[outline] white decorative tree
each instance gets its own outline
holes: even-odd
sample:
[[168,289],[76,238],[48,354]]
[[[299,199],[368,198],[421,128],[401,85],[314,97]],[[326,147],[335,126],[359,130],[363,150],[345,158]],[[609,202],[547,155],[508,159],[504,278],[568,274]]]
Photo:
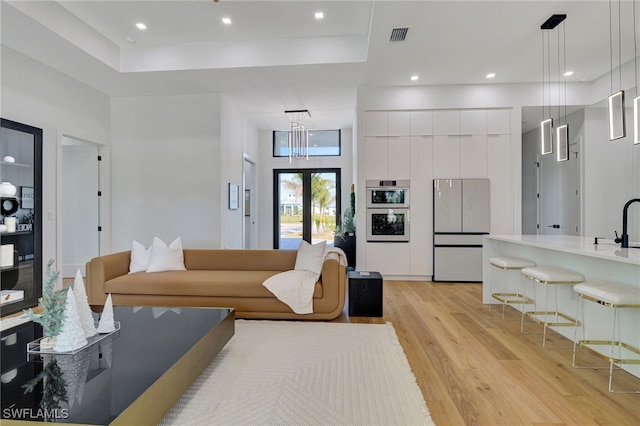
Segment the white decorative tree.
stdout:
[[97,329],[99,333],[109,333],[115,331],[115,326],[113,308],[111,293],[109,293],[103,309]]
[[68,292],[66,298],[63,323],[59,334],[58,334],[54,348],[54,351],[61,352],[66,352],[75,350],[84,346],[88,343],[81,325],[76,301],[73,292]]
[[78,268],[75,277],[73,287],[73,291],[76,301],[80,318],[80,323],[87,338],[94,336],[99,332],[96,329],[92,313],[90,308],[81,272]]

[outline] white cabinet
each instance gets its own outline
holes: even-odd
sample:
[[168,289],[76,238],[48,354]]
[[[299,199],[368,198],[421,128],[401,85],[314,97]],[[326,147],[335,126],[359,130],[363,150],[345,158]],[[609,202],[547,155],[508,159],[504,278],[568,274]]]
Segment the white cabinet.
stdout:
[[410,138],[405,136],[403,137],[366,137],[366,153],[367,179],[411,179],[410,169],[411,171],[410,162],[411,157],[410,146]]
[[484,109],[480,110],[460,110],[460,133],[464,135],[485,135],[487,132],[487,110]]
[[431,190],[433,175],[432,167],[433,141],[433,136],[412,136],[411,141],[411,182],[412,186],[411,201],[411,260],[410,273],[415,276],[433,276],[433,258],[432,254],[433,238],[433,220],[431,212],[433,211],[433,196]]
[[[490,135],[488,138],[488,176],[491,182],[491,193],[490,191],[491,206],[507,206],[512,205],[511,151],[510,149],[511,135]],[[502,208],[492,208],[491,221],[491,225],[490,230],[492,234],[507,234],[512,233],[513,213],[510,209]]]
[[387,178],[392,179],[411,179],[411,150],[410,137],[404,136],[400,137],[391,137],[387,138]]
[[433,147],[433,172],[434,178],[458,178],[461,176],[460,163],[460,136],[434,136]]
[[411,131],[411,111],[366,111],[366,136],[409,136]]
[[410,127],[411,129],[410,134],[414,136],[433,135],[433,111],[429,110],[422,110],[418,111],[410,111]]
[[456,135],[460,134],[460,110],[433,110],[433,125],[434,135]]
[[364,152],[360,155],[359,163],[365,179],[411,179],[411,239],[409,243],[365,243],[363,267],[389,275],[431,276],[434,272],[433,206],[432,179],[489,179],[491,183],[490,200],[491,211],[490,228],[491,233],[511,233],[514,220],[512,210],[503,206],[511,206],[513,197],[511,148],[511,110],[507,108],[491,109],[475,109],[409,110],[365,111]]
[[487,177],[487,170],[488,166],[487,159],[488,152],[487,147],[487,136],[483,134],[481,135],[466,135],[460,136],[460,177],[465,178],[483,178]]
[[395,275],[406,276],[410,274],[410,244],[404,243],[394,243],[376,242],[367,244],[367,270],[380,272],[383,276],[388,275]]
[[388,174],[387,171],[388,167],[387,146],[388,145],[386,137],[365,137],[366,149],[366,175],[368,179],[386,179]]
[[511,134],[511,118],[510,109],[492,109],[488,110],[487,117],[487,134],[492,135],[502,135]]
[[409,136],[411,131],[410,123],[411,115],[410,111],[389,111],[387,117],[388,126],[387,131],[387,136]]
[[388,125],[387,116],[387,111],[367,111],[366,114],[365,124],[366,126],[366,136],[387,136]]

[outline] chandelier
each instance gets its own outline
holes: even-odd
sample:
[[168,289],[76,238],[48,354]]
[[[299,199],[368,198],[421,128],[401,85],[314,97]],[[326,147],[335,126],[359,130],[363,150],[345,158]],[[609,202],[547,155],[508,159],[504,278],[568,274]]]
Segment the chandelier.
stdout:
[[308,110],[289,110],[284,112],[291,122],[291,127],[288,140],[289,159],[289,163],[291,163],[292,159],[304,159],[308,161],[308,152],[309,140],[308,142],[309,135],[306,126],[300,123],[300,121],[311,118]]

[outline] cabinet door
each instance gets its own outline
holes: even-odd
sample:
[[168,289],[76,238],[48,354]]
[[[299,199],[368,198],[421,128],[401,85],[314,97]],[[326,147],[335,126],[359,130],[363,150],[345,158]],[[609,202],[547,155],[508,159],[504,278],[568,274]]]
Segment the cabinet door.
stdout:
[[462,232],[489,232],[490,226],[490,187],[489,180],[485,179],[462,179]]
[[[511,206],[513,179],[511,175],[511,155],[510,144],[511,136],[507,135],[494,136],[488,136],[488,173],[491,184],[491,191],[490,195],[492,210],[490,231],[494,234],[508,234],[513,233],[513,224],[512,211],[501,206]],[[499,205],[502,208],[494,208]]]
[[366,131],[365,136],[387,136],[388,125],[387,118],[387,111],[366,111]]
[[389,137],[387,140],[387,156],[388,160],[387,167],[387,174],[389,179],[411,179],[411,151],[410,138],[405,136],[402,137]]
[[460,113],[460,133],[467,135],[483,135],[487,133],[487,110],[462,110]]
[[435,110],[433,113],[433,123],[434,135],[456,135],[460,134],[460,110]]
[[462,228],[462,184],[460,179],[438,179],[434,181],[433,201],[434,205],[434,232],[461,232]]
[[429,110],[425,110],[423,111],[411,111],[410,121],[411,131],[411,136],[432,135],[433,133],[433,112]]
[[434,178],[458,178],[461,176],[460,165],[460,136],[434,136],[433,147],[433,170]]
[[487,177],[487,158],[488,152],[486,135],[464,135],[460,137],[460,177],[465,178],[483,178]]
[[411,116],[410,111],[388,111],[387,118],[388,127],[387,132],[387,136],[409,136],[411,128],[410,125],[410,118]]
[[493,109],[487,111],[487,133],[492,135],[503,134],[511,134],[511,109]]
[[433,272],[433,194],[431,190],[432,186],[432,156],[433,136],[413,136],[411,140],[411,230],[412,237],[411,242],[411,275],[420,276],[431,276]]
[[365,137],[366,149],[366,175],[368,179],[387,179],[388,177],[387,168],[388,160],[387,141],[387,137]]
[[407,243],[397,243],[377,242],[366,244],[367,262],[367,270],[380,272],[383,276],[388,275],[395,275],[404,276],[409,275],[410,267],[410,249],[411,245]]

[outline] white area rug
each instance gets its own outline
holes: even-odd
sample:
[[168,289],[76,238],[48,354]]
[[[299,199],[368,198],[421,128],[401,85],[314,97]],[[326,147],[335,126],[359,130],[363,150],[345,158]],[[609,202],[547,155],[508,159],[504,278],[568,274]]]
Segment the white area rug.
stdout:
[[167,414],[160,424],[173,425],[376,425],[434,425],[419,388],[392,325],[237,320],[235,335],[210,365]]

